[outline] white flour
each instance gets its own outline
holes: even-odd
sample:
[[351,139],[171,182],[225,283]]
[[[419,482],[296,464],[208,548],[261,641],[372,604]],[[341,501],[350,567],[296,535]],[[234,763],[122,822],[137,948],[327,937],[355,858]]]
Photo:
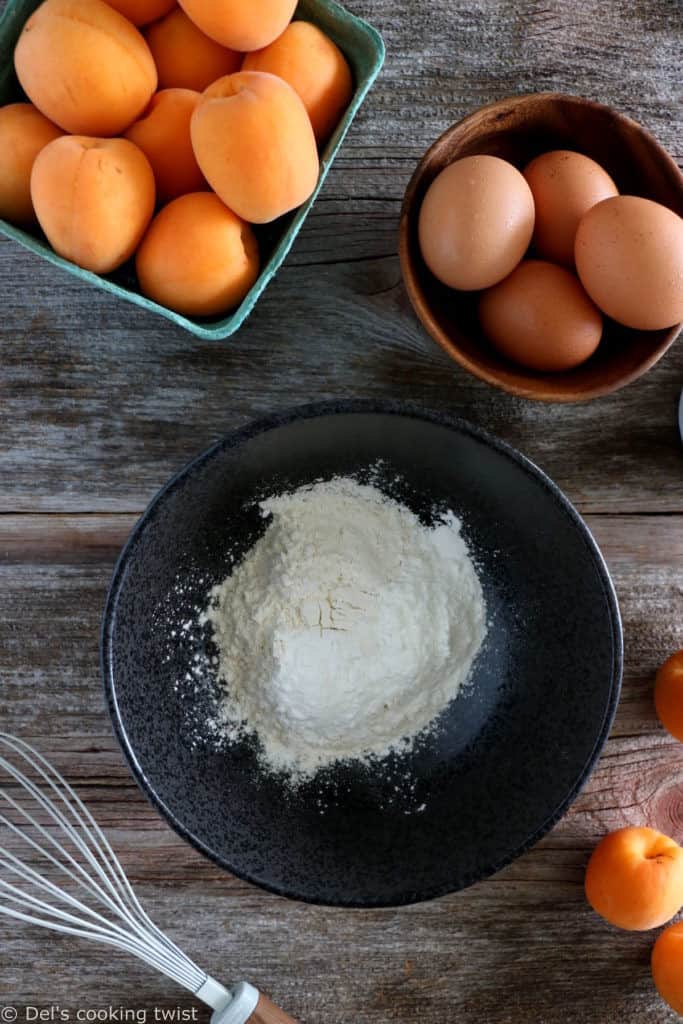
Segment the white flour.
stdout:
[[204,620],[211,622],[220,654],[219,675],[225,692],[220,715],[223,727],[257,733],[267,765],[303,776],[338,759],[385,755],[413,740],[456,695],[466,679],[486,633],[486,613],[482,590],[457,521],[451,512],[432,529],[423,526],[414,514],[376,489],[343,477],[261,502],[262,514],[273,517],[268,529],[229,578],[213,589]]

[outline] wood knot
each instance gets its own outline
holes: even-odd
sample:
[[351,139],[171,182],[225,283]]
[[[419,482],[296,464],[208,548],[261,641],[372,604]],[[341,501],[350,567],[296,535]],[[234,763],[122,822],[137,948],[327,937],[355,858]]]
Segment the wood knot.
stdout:
[[648,810],[648,824],[679,842],[683,841],[683,782],[678,776],[669,779],[659,787],[651,802],[651,806]]

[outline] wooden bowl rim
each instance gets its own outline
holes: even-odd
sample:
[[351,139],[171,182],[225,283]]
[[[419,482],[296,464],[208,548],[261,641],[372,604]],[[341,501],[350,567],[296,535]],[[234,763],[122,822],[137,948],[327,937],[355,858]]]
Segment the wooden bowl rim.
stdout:
[[[681,179],[681,190],[683,196],[683,176],[676,162],[663,146],[639,122],[605,104],[581,96],[556,92],[542,92],[515,95],[489,103],[472,111],[446,129],[427,149],[418,163],[408,183],[402,204],[399,231],[399,255],[402,275],[411,304],[419,320],[431,336],[451,358],[473,375],[491,385],[516,396],[543,402],[571,403],[587,401],[613,393],[640,378],[658,362],[673,344],[683,327],[683,323],[671,326],[650,355],[631,371],[614,380],[581,389],[573,393],[553,387],[551,377],[530,377],[528,385],[504,379],[469,356],[437,323],[418,283],[412,263],[413,255],[409,241],[409,221],[415,202],[415,194],[423,176],[425,167],[432,153],[457,130],[482,113],[528,105],[531,100],[561,102],[604,112],[617,122],[625,124],[642,136],[663,163],[668,164],[674,175]],[[565,374],[554,375],[555,379],[563,379]],[[521,366],[515,368],[521,373],[525,370]]]

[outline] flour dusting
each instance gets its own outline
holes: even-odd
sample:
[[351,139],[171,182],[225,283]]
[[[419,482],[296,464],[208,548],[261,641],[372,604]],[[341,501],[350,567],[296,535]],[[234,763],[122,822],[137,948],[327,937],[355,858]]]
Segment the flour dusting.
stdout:
[[221,690],[217,727],[226,734],[251,733],[258,738],[266,766],[303,777],[338,760],[377,758],[406,749],[460,691],[486,634],[486,610],[481,586],[456,517],[450,511],[428,528],[412,512],[377,489],[348,478],[336,478],[262,501],[259,508],[270,521],[265,533],[227,579],[213,589],[201,621],[210,623],[219,653],[218,676]]

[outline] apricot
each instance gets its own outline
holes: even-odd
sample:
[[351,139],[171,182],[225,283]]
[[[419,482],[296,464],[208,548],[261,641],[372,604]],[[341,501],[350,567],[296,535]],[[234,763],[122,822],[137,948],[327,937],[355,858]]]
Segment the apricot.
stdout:
[[119,134],[144,110],[156,88],[157,78],[155,65],[145,40],[129,21],[102,0],[45,0],[26,21],[15,50],[15,67],[21,85],[29,98],[43,114],[66,131],[77,134],[108,136]]
[[180,5],[191,19],[203,32],[223,45],[237,51],[251,51],[263,48],[280,36],[290,22],[299,0],[179,0]]
[[301,99],[286,81],[266,73],[246,71],[222,78],[209,87],[203,94],[192,117],[191,126],[192,143],[198,163],[207,181],[227,206],[250,223],[267,223],[297,207],[310,197],[316,186],[319,169],[318,153],[311,123]]
[[674,654],[662,665],[657,674],[655,686],[655,705],[658,716],[663,726],[676,740],[683,741],[683,649]]
[[219,78],[239,70],[243,55],[226,48],[204,34],[187,16],[181,9],[177,8],[145,31],[146,39],[156,64],[160,88],[176,87],[193,89],[201,92]]
[[31,177],[31,196],[40,225],[57,253],[85,269],[101,274],[114,270],[131,256],[137,247],[153,214],[155,201],[154,175],[148,160],[138,147],[126,139],[102,139],[80,136],[63,136],[46,145],[35,160]]
[[30,180],[32,167],[38,153],[51,141],[63,134],[61,130],[41,114],[31,103],[15,103],[0,108],[0,150],[2,157],[0,164],[0,217],[16,224],[25,224],[36,221],[30,193]]
[[176,6],[176,0],[107,0],[108,3],[136,26],[143,26],[164,16]]
[[659,993],[668,1005],[679,1015],[683,1015],[683,921],[670,926],[660,934],[653,948],[651,959],[651,967],[654,982]]
[[341,50],[316,25],[303,21],[291,22],[280,37],[264,49],[246,55],[241,69],[273,73],[288,82],[302,99],[311,120],[318,144],[324,143],[334,130],[353,93],[353,81],[350,68]]
[[251,228],[211,193],[200,192],[179,197],[163,208],[153,221],[137,253],[136,266],[141,289],[145,295],[175,311],[190,315],[213,315],[221,313],[239,304],[256,280],[259,270],[258,244]]
[[148,158],[155,176],[157,197],[162,202],[190,192],[200,191],[206,184],[195,157],[190,138],[190,121],[200,97],[198,92],[185,89],[167,89],[159,92],[154,96],[144,116],[132,125],[125,134],[128,139],[137,145]]
[[587,898],[593,909],[612,925],[628,930],[647,930],[661,926],[675,916],[683,905],[683,851],[674,840],[653,829],[644,827],[627,827],[607,835],[597,846],[589,861],[585,878],[585,890]]

